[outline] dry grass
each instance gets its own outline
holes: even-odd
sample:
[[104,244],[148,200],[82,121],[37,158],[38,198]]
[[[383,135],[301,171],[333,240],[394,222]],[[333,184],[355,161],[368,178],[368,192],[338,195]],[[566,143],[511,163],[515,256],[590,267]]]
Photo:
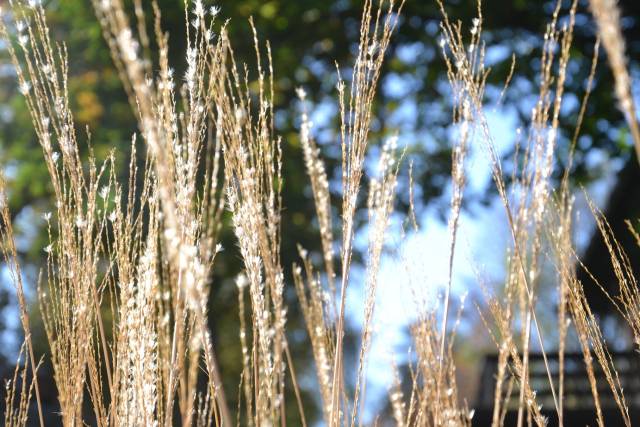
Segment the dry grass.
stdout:
[[615,94],[628,123],[633,137],[637,157],[640,162],[640,130],[636,114],[636,109],[632,94],[632,84],[627,65],[625,50],[625,42],[620,21],[620,11],[616,0],[590,0],[589,4],[598,26],[598,34],[606,50],[615,81]]
[[[314,141],[304,89],[297,90],[303,105],[300,139],[317,215],[323,263],[318,266],[301,246],[300,265],[293,265],[293,284],[286,283],[280,256],[282,195],[282,143],[274,127],[274,90],[270,46],[261,44],[255,29],[256,70],[237,65],[225,25],[217,23],[218,8],[205,9],[200,0],[188,2],[185,18],[187,44],[185,77],[173,75],[159,7],[152,1],[154,26],[147,28],[142,1],[134,1],[135,17],[129,17],[121,0],[94,0],[94,7],[140,128],[132,137],[128,183],[117,182],[113,156],[101,165],[91,154],[83,161],[80,147],[90,147],[90,135],[77,135],[67,89],[67,54],[64,45],[52,42],[41,2],[14,0],[8,4],[16,22],[17,38],[1,23],[0,30],[8,45],[49,174],[55,200],[55,211],[45,214],[50,241],[46,248],[47,266],[39,296],[64,426],[79,426],[86,422],[83,406],[89,406],[99,426],[130,425],[285,425],[286,385],[291,382],[302,425],[307,422],[288,342],[285,288],[295,286],[312,349],[323,419],[327,425],[364,425],[363,410],[366,403],[367,363],[372,341],[378,276],[401,167],[396,136],[390,136],[381,148],[378,175],[371,178],[364,207],[359,203],[376,91],[385,57],[404,1],[364,1],[358,50],[349,84],[340,77],[336,92],[341,118],[341,211],[337,226],[331,212],[332,196],[320,147]],[[557,419],[563,425],[564,358],[571,322],[583,353],[599,425],[604,425],[593,356],[606,378],[626,425],[631,425],[629,410],[612,358],[575,272],[579,263],[573,244],[573,200],[566,172],[557,188],[551,180],[557,148],[560,114],[577,5],[575,0],[567,12],[558,3],[544,36],[538,99],[527,129],[517,134],[516,170],[504,172],[487,118],[484,93],[488,72],[484,64],[483,18],[480,4],[469,29],[450,19],[442,2],[442,51],[454,100],[452,123],[457,130],[452,152],[452,186],[449,221],[448,280],[443,300],[433,310],[417,291],[412,300],[419,314],[411,330],[413,342],[407,379],[392,362],[394,381],[389,394],[390,420],[401,426],[470,425],[474,411],[459,397],[453,347],[462,306],[453,323],[449,322],[457,236],[466,181],[466,154],[474,147],[484,153],[501,201],[510,237],[506,280],[495,293],[485,288],[487,301],[480,313],[499,352],[492,425],[502,426],[507,410],[518,410],[518,426],[546,423],[530,381],[530,355],[535,345],[542,352]],[[229,212],[245,272],[238,280],[242,377],[237,379],[241,401],[236,413],[229,407],[222,379],[207,319],[210,282],[225,207]],[[38,382],[29,380],[39,368],[32,349],[28,311],[6,196],[6,182],[0,177],[0,229],[4,258],[17,294],[25,339],[12,383],[7,383],[5,425],[25,426],[32,394],[42,417]],[[355,370],[345,368],[344,341],[347,290],[350,286],[356,212],[362,207],[369,215],[363,322]],[[596,0],[590,2],[617,81],[616,92],[639,144],[616,5]],[[600,232],[604,236],[620,286],[620,296],[613,301],[640,344],[640,294],[629,260],[603,216],[592,206]],[[560,375],[555,379],[548,364],[537,307],[545,258],[556,268]],[[575,147],[596,67],[598,45],[572,142]],[[138,158],[147,160],[143,171],[136,168]],[[151,45],[158,46],[157,59],[150,52]],[[567,14],[566,24],[559,25],[560,14]]]

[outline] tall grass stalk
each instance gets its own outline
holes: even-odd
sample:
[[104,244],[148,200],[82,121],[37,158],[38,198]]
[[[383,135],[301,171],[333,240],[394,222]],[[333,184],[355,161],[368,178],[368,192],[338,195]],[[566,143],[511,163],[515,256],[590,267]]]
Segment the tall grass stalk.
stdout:
[[[261,42],[252,21],[255,67],[238,63],[225,23],[218,23],[219,8],[205,8],[201,0],[185,1],[186,75],[175,76],[159,5],[133,0],[133,17],[122,0],[93,0],[94,9],[139,127],[130,142],[128,181],[119,182],[115,152],[100,162],[91,151],[91,132],[78,132],[68,93],[68,54],[64,44],[53,42],[41,1],[11,0],[8,8],[15,21],[15,33],[0,20],[0,33],[7,43],[49,176],[55,208],[44,215],[49,241],[38,299],[49,347],[63,426],[171,425],[286,425],[291,394],[303,426],[309,422],[289,345],[287,287],[295,288],[310,343],[322,420],[329,426],[366,424],[368,361],[375,333],[375,310],[381,264],[404,156],[397,148],[398,135],[387,136],[379,151],[377,174],[371,175],[365,197],[361,198],[377,90],[386,54],[404,6],[404,0],[364,1],[358,49],[349,73],[338,71],[337,100],[341,120],[335,136],[341,148],[340,218],[332,216],[333,198],[321,145],[316,144],[305,89],[297,89],[301,107],[300,143],[317,215],[321,263],[299,245],[300,260],[292,268],[293,283],[287,283],[280,247],[287,226],[283,222],[283,142],[274,125],[274,78],[270,43]],[[552,180],[558,152],[560,119],[578,5],[577,0],[565,12],[559,0],[544,33],[537,100],[525,129],[517,129],[513,171],[505,171],[487,115],[485,92],[488,74],[481,4],[469,27],[452,20],[441,1],[441,51],[451,89],[453,139],[447,273],[444,298],[434,303],[417,288],[408,302],[416,306],[406,377],[392,360],[388,419],[399,426],[470,426],[475,411],[460,397],[455,356],[456,335],[465,305],[454,310],[452,300],[458,235],[467,176],[466,159],[472,150],[484,153],[503,211],[510,239],[504,283],[492,292],[477,275],[487,300],[478,309],[498,352],[492,426],[503,426],[508,411],[517,410],[517,426],[547,423],[531,380],[531,353],[541,351],[558,424],[565,424],[565,353],[573,328],[584,360],[597,423],[605,425],[597,372],[602,371],[626,426],[631,424],[630,411],[614,361],[576,271],[583,267],[573,244],[574,200],[569,183],[569,171],[595,74],[599,40],[571,143],[569,163],[558,186]],[[225,390],[216,342],[209,328],[209,298],[216,258],[225,209],[229,213],[244,271],[237,279],[242,373],[236,390]],[[7,198],[8,184],[0,174],[0,235],[4,259],[16,292],[25,339],[12,382],[7,384],[5,425],[26,426],[33,394],[44,426],[28,308]],[[608,296],[640,344],[640,293],[629,259],[601,212],[590,205],[609,252],[621,293]],[[617,9],[609,1],[590,1],[616,78],[616,93],[629,121],[636,144],[640,146]],[[355,276],[351,274],[358,210],[368,212],[362,328],[353,367],[348,366],[345,350],[347,295]],[[537,303],[543,289],[542,276],[548,260],[556,275],[559,375],[552,373]],[[226,396],[238,393],[240,402],[234,412]],[[410,177],[411,220],[417,230]],[[503,95],[513,74],[514,58]]]

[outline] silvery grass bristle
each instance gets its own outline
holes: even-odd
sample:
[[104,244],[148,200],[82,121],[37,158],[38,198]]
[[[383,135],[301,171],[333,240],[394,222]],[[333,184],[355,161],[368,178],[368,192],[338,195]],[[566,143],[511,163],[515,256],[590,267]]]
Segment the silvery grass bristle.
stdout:
[[[252,21],[256,67],[237,65],[226,23],[218,24],[219,7],[205,8],[203,1],[185,2],[185,76],[175,76],[158,4],[134,0],[132,17],[121,0],[93,0],[94,9],[138,123],[138,131],[132,137],[128,181],[119,183],[114,153],[101,163],[90,154],[90,136],[78,136],[67,90],[69,72],[65,47],[51,41],[44,6],[37,0],[9,2],[16,23],[14,39],[2,20],[0,30],[17,71],[18,88],[24,96],[53,189],[55,209],[42,215],[49,234],[44,281],[38,292],[64,426],[78,426],[85,422],[83,408],[89,405],[98,425],[230,425],[243,422],[250,426],[285,425],[290,383],[302,425],[308,424],[288,338],[285,268],[279,259],[282,236],[283,143],[274,126],[274,79],[270,44],[261,42]],[[547,422],[529,377],[533,334],[538,338],[558,420],[564,423],[564,345],[573,324],[584,359],[599,426],[604,424],[596,371],[602,371],[626,426],[631,424],[628,407],[612,356],[575,272],[579,262],[572,239],[574,202],[568,182],[569,165],[556,189],[552,177],[556,163],[560,115],[578,1],[568,8],[566,24],[558,25],[563,11],[559,0],[544,34],[538,99],[526,128],[516,131],[515,170],[504,171],[487,116],[482,5],[468,27],[451,20],[443,2],[440,46],[453,96],[452,124],[457,131],[453,140],[446,293],[434,308],[415,288],[409,302],[416,306],[416,321],[410,328],[412,343],[408,378],[402,378],[393,360],[389,365],[395,377],[389,393],[390,415],[397,425],[470,425],[475,412],[459,395],[454,346],[465,303],[450,315],[456,250],[467,178],[466,160],[470,151],[484,154],[500,200],[510,237],[505,280],[493,294],[477,275],[487,301],[479,311],[499,354],[491,426],[500,426],[515,401],[520,427],[529,419],[541,426]],[[321,264],[299,246],[300,263],[292,268],[293,283],[311,344],[323,420],[328,426],[363,425],[367,394],[367,364],[376,328],[375,311],[380,269],[403,164],[397,136],[387,137],[380,150],[378,173],[370,178],[366,203],[360,203],[375,100],[386,54],[405,2],[365,0],[361,20],[359,47],[347,83],[338,71],[337,101],[340,113],[341,179],[340,219],[334,218],[327,169],[320,145],[315,143],[306,92],[297,90],[302,109],[300,141],[318,219]],[[211,272],[218,252],[223,210],[227,209],[245,270],[237,279],[242,366],[237,413],[229,408],[208,319]],[[13,380],[7,387],[6,425],[25,426],[33,393],[41,409],[38,382],[16,381],[38,372],[31,341],[29,315],[6,195],[7,184],[0,174],[0,232],[3,254],[17,295],[25,339]],[[368,242],[365,259],[363,324],[354,369],[345,369],[346,294],[350,284],[357,210],[368,210]],[[610,297],[640,343],[640,296],[625,253],[601,213],[591,204],[599,231],[604,237],[621,291],[619,298]],[[634,116],[619,16],[613,1],[590,1],[616,77],[616,93],[628,117]],[[559,378],[552,377],[536,302],[542,291],[558,292]],[[571,162],[594,76],[598,43],[571,145]],[[545,258],[554,265],[559,285],[549,291],[541,282]],[[507,91],[515,62],[502,92]],[[146,166],[138,169],[140,155]]]

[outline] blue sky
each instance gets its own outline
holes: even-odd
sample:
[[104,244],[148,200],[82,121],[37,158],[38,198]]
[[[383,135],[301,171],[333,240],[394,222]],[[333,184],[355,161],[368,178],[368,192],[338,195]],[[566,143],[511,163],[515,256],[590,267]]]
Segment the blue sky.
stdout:
[[[414,301],[412,293],[416,291],[435,304],[447,284],[450,237],[447,224],[442,221],[434,208],[427,206],[421,217],[421,229],[416,233],[411,233],[402,239],[398,239],[397,224],[391,226],[388,238],[389,254],[383,259],[379,279],[373,342],[368,366],[368,399],[365,412],[370,421],[375,414],[373,408],[380,408],[386,399],[392,376],[389,366],[390,357],[399,363],[407,360],[407,353],[411,344],[407,335],[407,328],[416,319],[417,307],[407,301]],[[478,274],[483,282],[489,284],[502,283],[504,279],[506,252],[511,240],[507,226],[505,210],[498,198],[494,197],[488,206],[474,203],[462,210],[455,255],[452,289],[454,299],[461,300],[469,293],[480,292]],[[488,107],[487,119],[499,154],[507,154],[513,145],[518,123],[514,111],[507,108],[494,109]],[[466,164],[468,179],[465,195],[484,192],[491,183],[490,161],[476,141],[472,141]],[[579,252],[589,241],[594,224],[583,194],[577,192],[575,232],[576,242]],[[601,154],[596,161],[609,163],[605,177],[593,183],[587,190],[591,198],[602,208],[605,204],[608,191],[615,181],[615,175],[621,165],[618,161],[610,162]],[[363,322],[362,287],[352,286],[348,302],[351,325],[357,329]],[[464,310],[477,310],[468,300]],[[462,323],[459,335],[464,336],[466,326]],[[443,196],[448,201],[451,192],[449,187]],[[487,350],[492,348],[487,335]]]

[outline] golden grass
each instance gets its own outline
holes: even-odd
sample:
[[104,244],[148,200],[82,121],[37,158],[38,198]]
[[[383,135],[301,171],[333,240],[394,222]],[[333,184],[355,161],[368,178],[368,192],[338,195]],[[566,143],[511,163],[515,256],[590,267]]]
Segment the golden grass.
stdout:
[[[337,100],[340,109],[341,211],[337,226],[331,212],[332,196],[320,147],[314,141],[303,88],[297,91],[303,105],[300,140],[318,218],[322,263],[318,266],[301,246],[299,265],[293,265],[293,284],[287,283],[280,255],[282,232],[282,142],[274,127],[274,91],[270,44],[261,44],[254,27],[256,68],[237,65],[225,25],[217,23],[218,8],[205,9],[201,1],[187,2],[185,21],[187,41],[185,80],[173,74],[159,7],[152,1],[154,25],[147,29],[143,2],[134,1],[134,17],[129,17],[121,0],[94,0],[95,10],[140,128],[132,137],[128,183],[117,182],[113,155],[100,165],[92,155],[83,161],[79,153],[91,140],[77,135],[67,89],[67,55],[65,47],[52,41],[42,4],[37,1],[14,0],[8,5],[17,23],[17,40],[3,23],[0,32],[9,48],[49,174],[55,198],[55,212],[44,214],[49,234],[45,280],[38,293],[64,426],[84,425],[83,405],[89,405],[99,426],[136,425],[286,425],[286,384],[291,382],[302,425],[307,422],[288,342],[286,288],[295,287],[311,345],[323,418],[326,425],[364,425],[368,358],[372,339],[378,276],[402,164],[393,135],[381,147],[378,175],[371,178],[364,206],[359,203],[375,98],[384,60],[404,1],[364,1],[359,46],[349,84],[339,77]],[[558,141],[559,120],[577,6],[577,0],[564,12],[558,4],[545,33],[538,99],[526,131],[516,134],[518,169],[505,173],[487,119],[484,92],[489,70],[484,66],[483,16],[480,4],[469,28],[451,20],[442,1],[442,51],[453,96],[452,123],[458,131],[452,152],[452,188],[449,219],[448,278],[443,301],[433,309],[415,293],[412,302],[420,312],[410,332],[413,341],[408,379],[391,363],[394,380],[389,394],[390,418],[398,426],[470,425],[474,412],[458,394],[454,345],[461,307],[453,324],[449,320],[457,236],[466,181],[466,154],[475,146],[486,155],[510,235],[506,280],[495,294],[485,288],[486,302],[480,313],[499,352],[492,425],[502,426],[510,402],[517,401],[518,425],[547,424],[529,380],[533,333],[543,355],[555,411],[562,426],[564,417],[564,351],[572,324],[583,353],[599,425],[604,425],[593,356],[603,372],[626,424],[630,426],[629,409],[612,358],[575,272],[579,262],[572,242],[574,209],[566,172],[556,188],[551,180]],[[229,210],[245,272],[237,279],[242,375],[237,380],[241,401],[235,413],[228,404],[221,373],[207,320],[211,282],[224,209]],[[43,425],[38,382],[25,380],[36,372],[27,306],[6,197],[6,182],[0,177],[0,235],[4,255],[18,299],[25,339],[13,380],[7,386],[5,425],[26,425],[32,393]],[[369,222],[364,281],[364,319],[355,369],[345,368],[344,342],[346,306],[358,209],[367,209]],[[608,2],[592,0],[591,5],[616,78],[616,91],[633,131],[637,127],[616,9]],[[619,299],[611,298],[640,344],[640,294],[630,263],[603,216],[592,206],[599,230],[604,237],[620,287]],[[560,375],[554,379],[548,362],[536,305],[541,286],[543,261],[548,258],[556,269]],[[597,49],[572,142],[575,147],[596,67]],[[135,166],[140,155],[147,161],[142,171]],[[568,19],[561,27],[557,20],[566,12]],[[149,49],[158,45],[156,62]],[[504,91],[513,75],[515,58]],[[148,149],[139,151],[137,139]]]

